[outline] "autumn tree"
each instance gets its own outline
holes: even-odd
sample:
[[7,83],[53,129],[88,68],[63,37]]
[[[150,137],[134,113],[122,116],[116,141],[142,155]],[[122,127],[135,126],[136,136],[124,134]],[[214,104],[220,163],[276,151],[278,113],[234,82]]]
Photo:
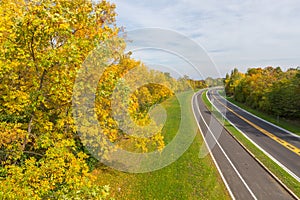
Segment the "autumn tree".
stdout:
[[115,24],[115,5],[106,1],[76,0],[72,1],[58,0],[12,0],[1,0],[0,5],[0,78],[1,82],[0,89],[0,148],[1,175],[0,198],[18,199],[39,198],[66,198],[70,196],[81,198],[105,198],[107,190],[91,184],[93,179],[86,164],[86,155],[78,151],[76,131],[74,126],[71,109],[73,86],[77,71],[89,52],[102,42],[116,35],[119,31]]
[[[105,155],[106,146],[103,135],[109,142],[136,152],[146,152],[152,150],[162,150],[164,146],[164,139],[161,133],[161,125],[151,120],[149,114],[157,105],[174,94],[174,91],[182,91],[188,87],[187,78],[178,81],[167,74],[148,69],[140,62],[133,59],[128,55],[124,55],[125,44],[122,38],[118,37],[119,30],[115,23],[115,5],[106,1],[78,0],[69,1],[65,0],[1,0],[0,8],[0,111],[0,199],[104,199],[109,196],[109,187],[92,184],[95,178],[90,172],[89,161],[94,157],[86,150],[85,141],[89,137],[95,137],[93,143],[100,157]],[[90,76],[85,79],[91,78],[98,83],[93,111],[95,112],[102,131],[100,135],[82,135],[76,124],[76,106],[82,107],[74,96],[75,85],[80,71],[84,70],[85,61],[90,57],[96,60],[106,57],[108,52],[108,59],[113,61],[103,72],[101,77]],[[127,113],[134,123],[129,124],[127,120],[117,121],[118,117],[124,117],[118,113]],[[135,134],[129,135],[120,128],[120,124],[129,128]],[[107,46],[98,53],[97,49],[109,41],[113,41],[113,45]],[[202,87],[204,82],[194,82],[196,87]],[[130,86],[140,84],[133,92]],[[151,136],[147,135],[149,131],[155,132]],[[89,122],[83,121],[79,123],[85,124]],[[87,132],[94,133],[89,128]],[[114,99],[117,103],[114,108]],[[94,70],[98,70],[96,64]]]
[[233,95],[234,99],[240,102],[248,105],[253,108],[278,116],[286,117],[290,118],[294,117],[299,118],[300,113],[299,108],[300,97],[299,82],[299,69],[290,69],[285,72],[282,71],[280,67],[275,68],[271,67],[267,67],[263,69],[261,68],[252,68],[248,69],[247,73],[243,74],[238,72],[237,70],[233,70],[230,76],[227,74],[225,81],[225,88],[228,95]]
[[294,70],[292,69],[285,73],[285,74],[280,80],[273,84],[271,88],[270,92],[267,93],[267,98],[270,103],[270,109],[275,115],[284,117],[288,117],[292,118],[293,117],[300,118],[300,80],[299,73],[300,75],[300,70]]
[[239,83],[242,78],[243,78],[244,74],[240,73],[236,67],[233,71],[232,69],[231,75],[227,77],[226,78],[224,82],[225,82],[225,91],[228,96],[234,95],[234,92],[235,88]]
[[[102,134],[106,135],[114,146],[136,152],[146,152],[150,150],[161,150],[164,146],[163,136],[161,134],[161,126],[150,120],[149,112],[151,108],[174,95],[172,86],[176,80],[167,76],[163,73],[158,71],[150,70],[142,63],[133,59],[126,55],[117,63],[106,68],[99,82],[96,98],[96,112],[101,126]],[[105,158],[105,154],[101,152],[108,152],[103,149],[98,156]],[[87,138],[92,137],[89,134]],[[150,131],[152,136],[149,136]],[[131,147],[137,147],[136,149]]]

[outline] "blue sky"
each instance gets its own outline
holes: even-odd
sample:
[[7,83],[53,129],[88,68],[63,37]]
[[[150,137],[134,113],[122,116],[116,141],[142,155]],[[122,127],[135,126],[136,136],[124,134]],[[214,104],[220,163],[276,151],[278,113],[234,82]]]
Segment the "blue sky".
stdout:
[[[230,72],[235,67],[245,72],[250,67],[280,66],[284,69],[300,66],[300,1],[296,0],[287,0],[283,1],[275,0],[170,0],[110,0],[117,5],[117,25],[125,27],[127,31],[148,27],[154,27],[176,31],[186,36],[194,41],[205,50],[217,67],[221,76],[225,76],[226,72]],[[193,73],[187,69],[188,75],[193,77]],[[139,58],[143,59],[143,57],[136,56]],[[191,53],[194,49],[190,49]]]

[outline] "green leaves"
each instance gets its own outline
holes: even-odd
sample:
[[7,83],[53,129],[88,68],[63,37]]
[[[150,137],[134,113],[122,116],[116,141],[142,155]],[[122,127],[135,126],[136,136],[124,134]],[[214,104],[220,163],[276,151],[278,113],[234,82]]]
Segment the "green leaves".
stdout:
[[261,110],[277,116],[281,116],[291,118],[300,118],[300,89],[299,84],[300,80],[297,76],[299,73],[299,69],[290,69],[284,73],[279,67],[276,68],[268,67],[264,69],[258,68],[249,68],[246,74],[239,73],[237,70],[232,71],[231,76],[227,76],[225,82],[225,88],[227,95],[233,95],[236,100],[240,102],[245,103],[253,108],[259,109]]

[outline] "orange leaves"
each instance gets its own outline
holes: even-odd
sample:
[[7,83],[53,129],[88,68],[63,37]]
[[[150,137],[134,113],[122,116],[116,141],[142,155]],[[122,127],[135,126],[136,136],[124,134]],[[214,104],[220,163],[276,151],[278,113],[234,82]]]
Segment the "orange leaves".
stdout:
[[22,130],[22,125],[20,124],[14,124],[3,122],[1,122],[0,125],[0,148],[3,147],[7,148],[8,149],[12,149],[14,145],[18,144],[19,143],[24,139],[26,135],[26,131]]
[[[13,124],[12,123],[0,122],[0,156],[1,154],[0,161],[0,166],[7,165],[14,163],[16,161],[21,158],[23,151],[22,153],[23,148],[22,145],[25,138],[27,134],[27,132],[22,129],[22,124],[17,123]],[[4,155],[6,156],[1,156]]]

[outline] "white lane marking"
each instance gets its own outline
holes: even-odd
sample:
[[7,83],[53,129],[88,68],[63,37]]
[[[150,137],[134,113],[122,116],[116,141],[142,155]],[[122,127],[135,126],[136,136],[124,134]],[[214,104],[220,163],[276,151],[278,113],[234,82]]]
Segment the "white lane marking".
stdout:
[[[218,141],[215,137],[211,130],[204,119],[200,111],[199,104],[198,106],[198,101],[196,101],[197,110],[204,123],[208,129],[208,131],[209,131],[216,142],[216,144],[217,144],[224,155],[226,159],[227,159],[231,166],[234,170],[246,188],[254,199],[257,200],[256,196],[254,194],[243,178],[234,165]],[[202,131],[201,127],[200,128]]]
[[[216,110],[228,121],[231,125],[241,133],[251,142],[261,151],[267,156],[274,162],[278,165],[289,174],[299,182],[300,182],[300,178],[290,170],[284,165],[276,159],[271,155],[255,142],[250,138],[242,131],[237,127],[236,127],[234,123],[232,122],[222,113],[220,111],[210,100],[207,96],[208,99]],[[227,101],[226,98],[225,100]]]
[[286,133],[291,135],[297,138],[300,138],[300,136],[285,129],[270,122],[255,115],[232,103],[226,99],[217,92],[216,94],[223,99],[228,103],[246,113],[268,124],[285,132]]
[[[207,143],[203,134],[201,134],[202,137],[209,152],[216,167],[226,187],[232,199],[232,200],[236,200],[236,198],[234,196],[232,191],[223,174],[213,154],[212,153],[210,148],[209,147],[208,143]],[[197,119],[197,117],[194,110],[194,100],[195,102],[195,99],[197,103],[197,99],[195,97],[196,94],[197,96],[197,93],[195,93],[192,98],[192,109],[194,116],[195,119],[198,127],[201,132],[201,128]]]

